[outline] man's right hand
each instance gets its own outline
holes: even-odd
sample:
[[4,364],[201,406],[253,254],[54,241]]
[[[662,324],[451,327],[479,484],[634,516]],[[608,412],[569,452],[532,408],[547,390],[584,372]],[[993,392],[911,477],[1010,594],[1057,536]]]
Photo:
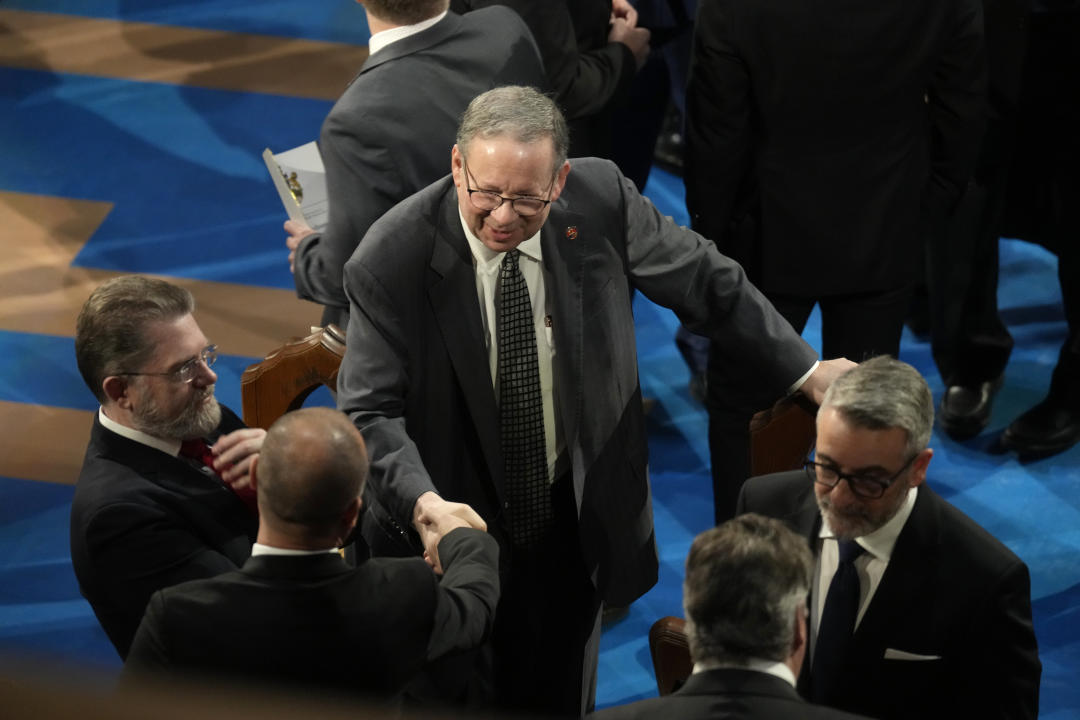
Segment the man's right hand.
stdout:
[[649,43],[650,39],[650,31],[645,28],[637,27],[624,17],[614,17],[611,22],[608,39],[609,42],[620,42],[628,46],[635,58],[638,71],[644,65],[650,51]]
[[443,574],[438,555],[438,545],[442,537],[454,529],[461,527],[471,527],[483,531],[487,530],[486,522],[467,504],[445,501],[436,492],[430,491],[420,495],[415,504],[413,514],[413,523],[420,536],[424,546],[424,558],[437,574]]

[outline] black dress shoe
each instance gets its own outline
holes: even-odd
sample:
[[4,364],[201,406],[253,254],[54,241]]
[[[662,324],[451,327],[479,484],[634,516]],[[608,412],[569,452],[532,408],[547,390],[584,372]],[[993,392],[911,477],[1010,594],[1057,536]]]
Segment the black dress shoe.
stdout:
[[994,395],[1002,385],[1002,375],[992,380],[983,382],[973,386],[955,385],[947,387],[941,403],[939,418],[942,429],[951,437],[958,440],[968,439],[975,436],[985,428],[990,418]]
[[1048,397],[1013,421],[1004,432],[1001,439],[1004,446],[1017,452],[1021,457],[1028,458],[1044,457],[1062,452],[1080,441],[1080,409],[1065,406]]

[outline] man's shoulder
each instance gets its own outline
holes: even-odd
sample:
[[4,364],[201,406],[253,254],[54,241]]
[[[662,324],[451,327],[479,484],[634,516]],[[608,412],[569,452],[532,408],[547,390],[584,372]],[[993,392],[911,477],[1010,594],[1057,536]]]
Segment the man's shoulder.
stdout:
[[429,258],[436,234],[442,230],[454,231],[454,227],[442,228],[445,223],[460,223],[454,203],[452,212],[445,203],[453,203],[450,192],[453,187],[452,176],[448,174],[401,201],[373,223],[346,265],[360,261],[370,265],[386,264],[401,270],[408,270],[415,261]]
[[[963,570],[966,574],[981,573],[994,578],[1019,566],[1026,566],[1020,558],[1000,540],[971,517],[928,487],[924,486],[919,489],[919,497],[912,519],[921,524],[930,526],[935,533],[942,563]],[[920,537],[934,536],[920,533]]]
[[806,505],[808,492],[811,488],[811,483],[803,470],[793,470],[749,478],[743,485],[740,495],[740,509],[745,512],[753,512],[776,517],[781,517],[799,511]]
[[459,16],[462,28],[481,36],[496,39],[501,43],[513,42],[523,35],[531,38],[531,33],[519,14],[511,8],[504,5],[496,4],[474,10]]

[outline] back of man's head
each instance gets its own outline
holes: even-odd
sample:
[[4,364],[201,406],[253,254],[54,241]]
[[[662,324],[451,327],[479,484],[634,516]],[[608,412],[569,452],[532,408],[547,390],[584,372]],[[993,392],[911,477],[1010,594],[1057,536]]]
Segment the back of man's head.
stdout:
[[256,485],[261,525],[267,525],[274,533],[298,540],[309,539],[315,543],[338,534],[343,518],[360,495],[366,478],[368,461],[362,436],[346,415],[330,408],[304,408],[286,414],[277,420],[268,431],[259,454],[256,471]]
[[888,356],[878,356],[862,362],[836,379],[828,389],[822,402],[821,409],[834,408],[853,426],[870,430],[903,429],[907,434],[908,440],[907,455],[915,455],[928,447],[934,419],[934,409],[931,391],[922,375],[913,366]]
[[434,17],[447,10],[449,6],[449,0],[361,0],[367,12],[385,22],[400,26],[416,24],[428,19]]
[[804,612],[811,581],[812,559],[808,544],[780,521],[755,514],[745,514],[697,535],[687,556],[684,586],[684,607],[691,655],[695,663],[745,664],[753,659],[783,662],[793,653],[798,613]]
[[75,347],[77,364],[84,381],[103,405],[107,400],[102,385],[106,377],[142,366],[156,350],[147,330],[152,323],[173,321],[194,312],[195,303],[190,291],[159,279],[133,275],[113,278],[98,286],[84,304],[76,322]]
[[546,139],[552,142],[553,152],[553,174],[566,162],[569,145],[569,131],[565,118],[554,101],[534,88],[510,85],[495,88],[479,95],[470,102],[462,117],[456,138],[456,144],[467,159],[470,142],[474,139],[489,139],[497,137],[506,137],[524,144],[532,144]]

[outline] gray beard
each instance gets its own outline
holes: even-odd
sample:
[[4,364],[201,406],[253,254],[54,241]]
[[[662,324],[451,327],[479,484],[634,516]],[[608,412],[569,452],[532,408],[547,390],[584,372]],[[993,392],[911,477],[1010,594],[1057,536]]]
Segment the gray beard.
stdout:
[[[839,540],[851,540],[868,535],[882,527],[892,519],[903,505],[907,496],[907,492],[898,496],[895,504],[878,515],[853,515],[849,514],[841,515],[834,511],[827,511],[831,506],[826,499],[816,498],[819,509],[823,517],[828,519],[830,528]],[[842,518],[842,524],[839,528],[837,523],[832,519],[837,517]]]
[[[165,418],[155,406],[135,411],[132,417],[132,423],[137,430],[159,438],[183,440],[195,438],[204,438],[214,431],[221,422],[222,412],[218,402],[213,396],[215,386],[209,386],[197,399],[180,414],[171,418]],[[212,397],[209,402],[204,401],[207,396]]]

